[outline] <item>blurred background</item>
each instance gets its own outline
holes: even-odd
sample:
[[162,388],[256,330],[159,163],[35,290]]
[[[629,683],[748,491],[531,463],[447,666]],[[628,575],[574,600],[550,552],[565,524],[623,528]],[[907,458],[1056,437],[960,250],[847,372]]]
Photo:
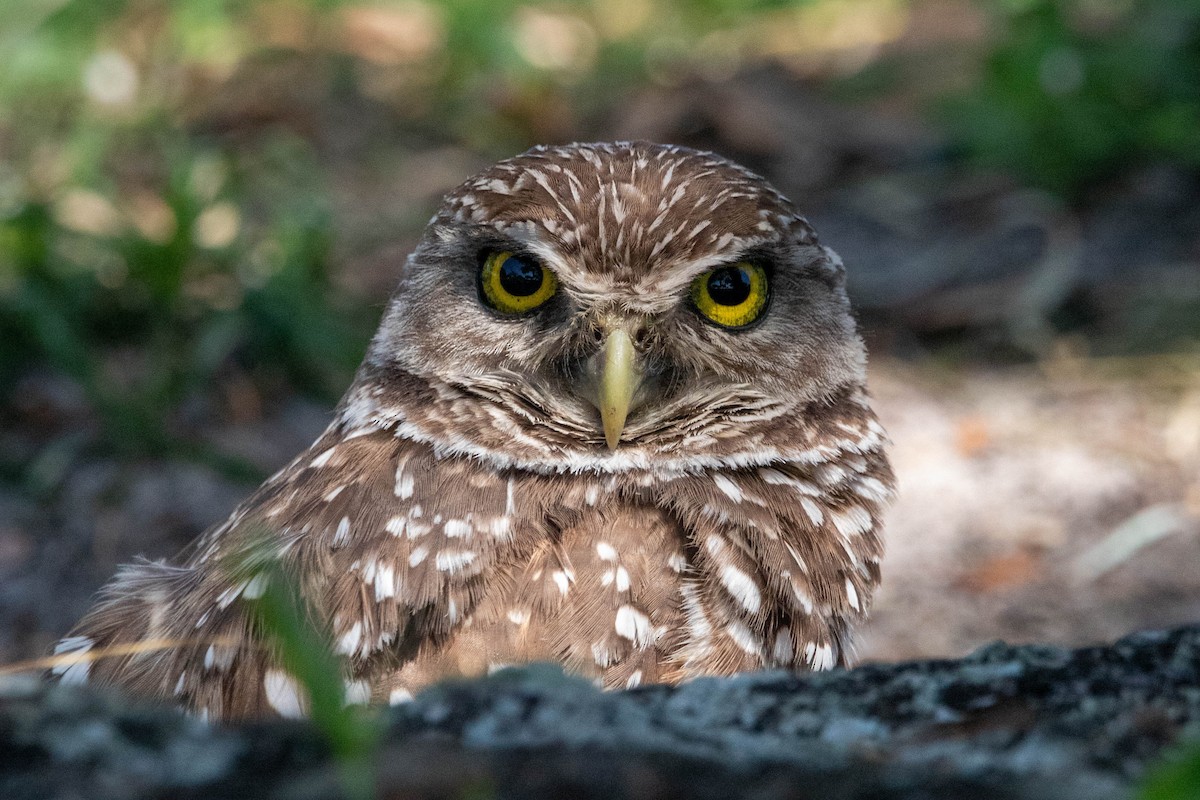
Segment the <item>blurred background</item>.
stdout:
[[876,404],[893,437],[903,495],[892,515],[884,585],[859,650],[868,659],[960,655],[993,638],[1088,643],[1141,627],[1200,620],[1200,2],[1193,0],[568,0],[6,0],[0,20],[0,587],[0,664],[46,653],[123,560],[173,555],[321,432],[355,368],[404,258],[442,194],[482,166],[536,143],[638,137],[713,149],[764,174],[795,201],[848,266],[850,286],[870,348]]

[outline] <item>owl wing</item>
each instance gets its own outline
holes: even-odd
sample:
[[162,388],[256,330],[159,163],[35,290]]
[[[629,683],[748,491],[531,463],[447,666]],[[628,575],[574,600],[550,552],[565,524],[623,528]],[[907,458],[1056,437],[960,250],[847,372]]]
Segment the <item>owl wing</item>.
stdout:
[[668,484],[663,495],[676,508],[691,535],[697,580],[685,592],[689,635],[683,647],[684,675],[723,674],[769,666],[819,671],[850,660],[847,632],[853,623],[865,618],[870,599],[880,579],[881,517],[892,495],[894,479],[882,450],[882,431],[869,415],[841,419],[841,436],[811,450],[808,460],[687,478]]
[[271,574],[254,568],[275,561],[310,607],[315,627],[328,633],[332,648],[345,658],[348,699],[377,701],[367,674],[389,659],[400,663],[419,649],[443,641],[475,605],[482,592],[482,576],[512,545],[516,503],[512,479],[478,469],[465,459],[435,461],[431,449],[378,428],[347,433],[334,426],[308,451],[271,478],[223,524],[207,533],[181,566],[144,562],[125,567],[103,591],[97,604],[55,651],[78,659],[54,668],[63,681],[116,684],[139,695],[170,700],[215,718],[234,718],[276,712],[287,717],[305,713],[306,698],[267,641],[251,605],[267,591]]

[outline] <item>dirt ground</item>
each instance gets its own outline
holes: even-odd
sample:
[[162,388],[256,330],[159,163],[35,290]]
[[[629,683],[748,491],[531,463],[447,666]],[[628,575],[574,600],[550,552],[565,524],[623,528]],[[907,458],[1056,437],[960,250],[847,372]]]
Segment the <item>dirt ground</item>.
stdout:
[[871,660],[960,655],[992,639],[1080,644],[1109,639],[1135,629],[1193,622],[1200,618],[1200,364],[1183,359],[1081,360],[1066,356],[1034,368],[973,368],[946,370],[883,359],[873,366],[873,386],[879,412],[894,441],[893,457],[902,490],[890,518],[883,582],[870,625],[861,638],[860,655]]

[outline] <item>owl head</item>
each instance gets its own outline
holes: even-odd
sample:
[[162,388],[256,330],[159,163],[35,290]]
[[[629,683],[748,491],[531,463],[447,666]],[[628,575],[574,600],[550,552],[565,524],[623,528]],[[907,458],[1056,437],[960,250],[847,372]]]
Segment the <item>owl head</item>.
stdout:
[[466,454],[503,466],[542,470],[689,470],[770,461],[787,442],[787,428],[863,387],[865,355],[849,310],[840,258],[819,243],[811,227],[766,180],[712,153],[641,142],[538,147],[488,168],[449,194],[406,264],[362,369],[339,413],[348,427],[385,424],[444,453]]

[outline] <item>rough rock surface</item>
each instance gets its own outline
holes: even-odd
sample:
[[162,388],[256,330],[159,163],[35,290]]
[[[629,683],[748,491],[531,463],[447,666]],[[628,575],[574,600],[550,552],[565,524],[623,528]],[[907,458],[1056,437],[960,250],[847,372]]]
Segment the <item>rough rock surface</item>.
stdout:
[[[483,680],[438,685],[407,705],[389,710],[387,735],[378,755],[380,798],[568,797],[573,798],[931,798],[1097,800],[1125,797],[1146,766],[1182,736],[1200,733],[1200,625],[1168,632],[1137,633],[1110,646],[1071,651],[1052,647],[991,645],[962,660],[910,662],[804,676],[770,673],[605,694],[548,666],[505,671]],[[38,798],[338,798],[338,776],[319,733],[303,722],[265,723],[234,728],[214,727],[168,710],[127,708],[114,696],[11,677],[0,683],[0,797],[15,800]]]

